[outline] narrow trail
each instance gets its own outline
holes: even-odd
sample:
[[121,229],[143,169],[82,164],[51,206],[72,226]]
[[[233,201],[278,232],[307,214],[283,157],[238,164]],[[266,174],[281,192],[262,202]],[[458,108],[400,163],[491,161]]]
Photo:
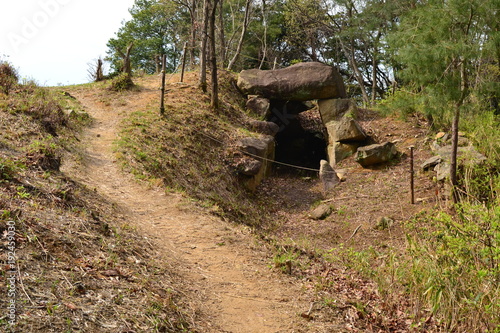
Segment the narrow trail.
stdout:
[[[211,332],[302,332],[306,324],[299,314],[306,311],[310,305],[309,301],[301,299],[299,286],[290,279],[269,269],[265,253],[260,250],[250,232],[243,227],[235,226],[202,212],[179,194],[166,194],[162,190],[148,187],[137,182],[129,175],[121,171],[113,151],[113,143],[116,139],[120,122],[129,113],[146,107],[159,93],[152,87],[146,87],[136,97],[122,101],[103,102],[99,91],[86,88],[75,88],[70,91],[81,103],[94,120],[94,125],[83,134],[82,141],[87,148],[82,162],[67,162],[63,167],[63,171],[96,191],[118,206],[126,223],[135,227],[156,246],[164,258],[171,263],[189,286],[190,291],[199,295],[204,300],[201,311],[210,316]],[[311,332],[316,330],[305,329]]]

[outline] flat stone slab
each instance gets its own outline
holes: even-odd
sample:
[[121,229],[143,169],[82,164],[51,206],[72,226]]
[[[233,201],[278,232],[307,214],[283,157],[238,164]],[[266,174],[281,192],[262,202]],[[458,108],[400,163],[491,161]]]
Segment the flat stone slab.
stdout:
[[237,85],[241,92],[246,95],[256,95],[271,99],[291,101],[305,101],[319,99],[346,98],[346,92],[343,80],[336,68],[317,62],[308,62],[306,63],[300,63],[286,68],[274,70],[266,70],[252,69],[242,71],[239,75]]

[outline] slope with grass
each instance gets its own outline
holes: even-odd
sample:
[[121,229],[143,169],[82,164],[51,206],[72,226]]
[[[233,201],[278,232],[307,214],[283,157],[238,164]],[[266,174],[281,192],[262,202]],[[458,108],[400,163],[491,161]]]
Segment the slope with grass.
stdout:
[[[1,278],[10,283],[0,283],[0,326],[2,331],[25,332],[94,332],[182,330],[191,327],[194,316],[189,306],[183,306],[175,280],[175,274],[170,264],[159,260],[156,249],[138,235],[133,226],[118,218],[111,202],[59,170],[66,154],[78,160],[82,156],[79,148],[79,132],[91,122],[79,103],[63,91],[41,88],[32,83],[19,85],[15,83],[7,94],[0,95],[0,196]],[[15,318],[7,311],[8,305],[15,307]]]
[[[157,80],[154,76],[137,80],[138,86],[130,91],[113,93],[100,86],[67,87],[69,92],[79,100],[96,122],[81,140],[88,146],[82,161],[68,161],[63,170],[115,204],[128,225],[151,242],[165,260],[176,267],[176,272],[183,280],[184,300],[192,300],[192,307],[203,314],[210,325],[195,321],[192,327],[204,332],[278,332],[319,330],[296,315],[309,309],[308,296],[300,293],[300,285],[288,277],[269,269],[266,249],[253,238],[250,227],[233,224],[220,218],[226,208],[231,216],[232,202],[220,209],[215,204],[224,204],[227,199],[216,197],[222,193],[235,193],[224,187],[239,186],[233,179],[224,179],[224,163],[212,162],[222,153],[205,140],[200,143],[195,131],[207,131],[211,125],[210,136],[222,135],[214,129],[218,122],[201,108],[180,107],[176,115],[169,106],[165,118],[159,117],[156,105],[158,95]],[[203,104],[193,99],[196,89],[190,81],[185,85],[170,85],[170,91],[179,90],[193,103]],[[193,197],[172,191],[165,191],[163,184],[182,189]],[[120,160],[133,161],[128,166],[132,174],[124,173],[120,167]],[[121,124],[125,124],[121,139],[113,151],[113,142],[118,138]],[[157,179],[166,166],[173,168],[162,180]],[[230,133],[231,126],[228,122],[220,127]],[[135,143],[142,145],[133,150],[130,141]],[[149,169],[155,162],[159,164],[156,168]],[[147,174],[145,169],[156,173]]]

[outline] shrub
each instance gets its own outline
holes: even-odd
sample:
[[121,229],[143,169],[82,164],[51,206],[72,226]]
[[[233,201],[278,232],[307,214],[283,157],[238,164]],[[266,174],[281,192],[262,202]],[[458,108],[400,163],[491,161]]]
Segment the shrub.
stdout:
[[8,95],[13,86],[17,84],[19,78],[16,70],[10,63],[6,62],[0,62],[0,89],[3,93]]
[[111,84],[110,89],[114,91],[124,91],[129,90],[134,87],[134,84],[130,75],[126,73],[121,73],[112,80]]

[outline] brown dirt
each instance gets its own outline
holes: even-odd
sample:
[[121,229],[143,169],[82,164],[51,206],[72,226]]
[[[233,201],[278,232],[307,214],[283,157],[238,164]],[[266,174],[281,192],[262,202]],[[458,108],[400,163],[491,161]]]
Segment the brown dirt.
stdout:
[[[117,205],[125,223],[137,228],[138,233],[153,243],[165,261],[171,262],[181,276],[188,291],[187,297],[198,310],[205,314],[205,321],[195,328],[204,332],[316,332],[329,331],[314,327],[315,322],[308,322],[299,316],[310,308],[311,299],[301,291],[298,281],[269,267],[269,254],[246,227],[234,225],[206,213],[180,194],[168,193],[159,188],[139,182],[121,170],[113,149],[121,120],[134,111],[143,109],[159,98],[157,79],[140,81],[141,90],[125,93],[111,93],[95,88],[81,87],[69,88],[69,92],[78,99],[89,114],[95,119],[94,124],[84,135],[82,139],[87,148],[82,161],[67,161],[61,169],[73,178],[80,181]],[[176,86],[172,84],[169,89],[175,90]]]

